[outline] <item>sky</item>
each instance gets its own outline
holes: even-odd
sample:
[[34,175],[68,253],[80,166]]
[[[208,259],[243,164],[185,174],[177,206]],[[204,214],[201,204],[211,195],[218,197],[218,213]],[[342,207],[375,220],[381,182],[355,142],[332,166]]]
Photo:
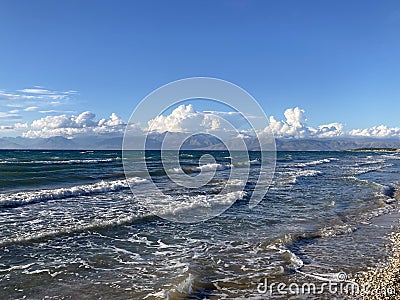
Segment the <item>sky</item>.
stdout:
[[[400,136],[400,1],[307,1],[154,1],[0,0],[0,136],[48,136],[53,134],[68,135],[83,131],[97,134],[121,130],[140,101],[154,90],[172,81],[197,76],[220,78],[242,87],[258,101],[266,114],[276,135],[299,137],[322,134],[320,127],[325,128],[334,135]],[[185,110],[190,114],[203,114],[204,107],[200,105]]]

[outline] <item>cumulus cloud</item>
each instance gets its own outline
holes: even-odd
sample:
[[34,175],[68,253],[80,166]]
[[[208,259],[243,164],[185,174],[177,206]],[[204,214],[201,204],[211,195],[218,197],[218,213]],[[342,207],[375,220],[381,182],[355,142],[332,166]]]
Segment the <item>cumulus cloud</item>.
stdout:
[[32,138],[37,137],[43,137],[62,136],[73,137],[85,135],[93,135],[116,134],[122,134],[125,128],[126,123],[114,113],[112,113],[109,119],[101,119],[100,121],[96,121],[96,115],[90,111],[86,111],[76,116],[72,115],[69,116],[65,114],[56,116],[47,116],[34,121],[29,125],[29,130],[24,133],[23,136]]
[[28,127],[28,124],[26,123],[14,123],[16,124],[6,125],[0,125],[0,130],[10,132],[10,131],[17,132],[25,131]]
[[357,129],[351,130],[349,131],[349,135],[353,136],[364,137],[378,137],[382,138],[387,137],[400,137],[400,127],[389,127],[385,125],[381,125],[379,126],[374,126],[370,128],[362,129]]
[[286,119],[284,120],[277,120],[273,115],[269,119],[270,124],[268,128],[274,133],[275,137],[282,138],[304,138],[315,137],[319,138],[324,137],[332,137],[339,136],[343,134],[343,125],[339,123],[332,123],[328,124],[320,125],[316,128],[307,125],[307,120],[304,109],[300,109],[298,106],[294,108],[289,108],[285,110],[284,115]]
[[197,112],[191,104],[187,105],[181,105],[175,109],[170,114],[166,116],[160,115],[153,119],[148,122],[148,129],[151,131],[166,132],[164,131],[175,132],[186,132],[207,131],[216,130],[220,129],[220,118],[214,114],[209,112]]
[[13,125],[14,129],[24,129],[28,128],[28,124],[26,123],[17,123]]
[[[113,112],[108,118],[97,119],[93,112],[88,111],[77,114],[67,114],[49,115],[35,120],[29,124],[25,123],[7,124],[20,117],[17,110],[6,112],[0,112],[0,119],[3,119],[5,124],[1,124],[0,129],[8,132],[13,129],[27,138],[60,136],[71,137],[101,135],[107,135],[122,136],[128,124]],[[180,105],[168,115],[161,115],[149,121],[146,128],[142,128],[137,124],[132,124],[130,129],[137,135],[145,134],[148,130],[154,132],[185,132],[189,133],[204,132],[226,134],[233,138],[249,138],[254,136],[254,131],[247,129],[240,128],[245,119],[241,114],[236,112],[196,111],[192,105]],[[316,126],[308,126],[305,110],[295,106],[295,108],[287,108],[284,113],[284,119],[280,120],[273,116],[269,117],[269,124],[264,131],[257,131],[261,133],[272,131],[276,138],[322,138],[345,137],[375,137],[386,138],[395,137],[400,138],[400,127],[390,127],[382,125],[364,129],[356,129],[344,132],[344,125],[335,122]],[[233,127],[241,130],[233,132],[226,128],[223,119],[233,123]],[[28,107],[24,110],[35,110]],[[48,111],[54,113],[57,111]]]
[[[363,137],[400,137],[400,128],[395,127],[391,128],[383,125],[365,129],[358,129],[345,131],[343,124],[336,122],[326,124],[322,124],[314,127],[307,124],[307,119],[305,110],[298,107],[285,109],[284,114],[285,119],[279,120],[273,116],[269,116],[269,125],[265,128],[265,132],[271,130],[276,138],[323,138],[346,137],[356,136]],[[161,115],[153,119],[148,122],[148,129],[151,131],[163,132],[167,131],[172,132],[207,132],[219,130],[223,130],[224,125],[221,122],[221,117],[228,120],[233,123],[235,128],[239,128],[238,124],[244,123],[244,118],[239,113],[233,112],[226,112],[206,111],[200,112],[196,111],[192,105],[181,105],[165,116]],[[241,130],[238,137],[249,136],[254,136],[250,131]]]

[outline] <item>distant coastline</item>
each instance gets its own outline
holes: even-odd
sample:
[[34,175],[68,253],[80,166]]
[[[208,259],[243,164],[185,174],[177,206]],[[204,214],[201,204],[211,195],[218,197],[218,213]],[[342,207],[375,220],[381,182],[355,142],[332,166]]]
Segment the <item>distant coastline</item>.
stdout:
[[355,149],[348,150],[346,151],[357,152],[400,152],[400,149],[398,148],[357,148]]
[[[294,139],[289,139],[279,138],[275,139],[276,151],[365,151],[389,151],[394,152],[400,150],[400,139],[396,138],[348,138],[344,138]],[[81,138],[77,137],[73,138],[67,138],[60,136],[45,138],[4,137],[0,139],[0,149],[5,150],[111,150],[122,150],[123,136],[116,137],[104,136],[100,135]],[[207,150],[209,151],[226,150],[227,145],[231,151],[237,149],[237,140],[234,139],[226,141],[226,146],[214,137],[206,134],[197,134],[188,139],[180,148],[182,150]],[[162,134],[153,134],[148,136],[146,144],[148,150],[160,150],[166,132]],[[245,141],[248,151],[259,151],[260,147],[258,140],[254,138],[247,138]],[[178,142],[174,143],[179,147],[181,138],[180,133],[169,133],[169,138]],[[143,142],[143,137],[138,137],[132,140],[132,150]]]

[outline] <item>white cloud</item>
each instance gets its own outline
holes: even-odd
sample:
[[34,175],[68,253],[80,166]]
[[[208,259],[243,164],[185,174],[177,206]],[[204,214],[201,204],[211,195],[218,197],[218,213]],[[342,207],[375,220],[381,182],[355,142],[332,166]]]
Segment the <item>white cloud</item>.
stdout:
[[343,133],[343,125],[339,123],[332,123],[328,124],[320,125],[316,128],[311,127],[307,125],[307,119],[305,115],[305,111],[298,107],[286,109],[284,113],[286,120],[276,120],[274,116],[271,116],[269,119],[270,124],[269,127],[277,138],[298,138],[319,137],[317,138],[326,137],[330,137],[341,136]]
[[124,125],[126,123],[121,119],[114,113],[112,113],[109,120],[103,119],[102,119],[98,122],[98,126],[110,126],[108,127]]
[[35,111],[39,108],[36,106],[31,106],[26,108],[25,107],[24,111],[29,112]]
[[148,122],[148,129],[151,131],[163,132],[167,131],[172,132],[186,132],[209,131],[221,129],[220,120],[218,116],[213,113],[207,112],[197,112],[190,103],[189,105],[181,105],[172,111],[171,114],[166,116],[160,115],[153,119]]
[[21,117],[21,116],[15,113],[12,113],[0,112],[0,119],[20,119]]
[[100,121],[96,121],[96,115],[90,111],[86,111],[76,116],[74,115],[69,116],[65,114],[56,116],[47,116],[34,121],[29,125],[29,130],[22,134],[25,137],[40,137],[63,136],[73,137],[85,135],[85,136],[92,135],[115,134],[121,135],[124,131],[126,123],[114,113],[112,113],[109,119],[101,119]]
[[29,88],[27,89],[23,89],[18,91],[24,93],[37,94],[47,94],[52,93],[49,90],[41,88]]
[[[97,135],[112,135],[121,136],[124,132],[127,123],[114,113],[107,118],[97,119],[93,112],[88,111],[77,114],[64,113],[56,115],[49,115],[35,120],[29,124],[25,123],[7,124],[22,116],[18,115],[19,109],[6,112],[0,112],[0,119],[5,120],[0,129],[17,131],[26,137],[43,137],[62,136],[71,137]],[[148,122],[148,128],[140,128],[138,124],[132,124],[132,130],[138,135],[144,134],[147,130],[159,132],[183,132],[194,133],[198,132],[225,133],[232,137],[238,137],[245,138],[253,136],[254,131],[242,128],[234,133],[225,128],[223,119],[229,119],[235,128],[239,128],[237,124],[242,125],[244,118],[239,113],[235,112],[196,111],[192,105],[180,105],[168,115],[160,115]],[[276,138],[315,138],[350,137],[380,137],[385,138],[400,137],[400,127],[390,127],[382,125],[364,129],[356,129],[344,132],[344,126],[340,123],[334,122],[313,127],[308,125],[304,109],[296,107],[286,109],[284,113],[284,120],[280,120],[273,116],[269,118],[269,125],[265,130],[271,130]],[[53,110],[39,112],[48,113],[60,112]],[[36,109],[36,107],[25,107],[28,111]]]
[[319,137],[330,137],[339,136],[343,134],[343,124],[335,122],[333,123],[326,124],[322,125],[319,125],[318,128],[317,132]]
[[57,110],[51,109],[49,110],[41,110],[38,112],[44,114],[55,113],[74,113],[74,111],[66,110]]
[[28,128],[28,124],[26,123],[17,123],[13,125],[14,127],[14,129],[24,129]]
[[2,125],[0,126],[0,130],[7,130],[22,131],[29,127],[27,123],[14,123],[16,124],[8,125]]
[[351,130],[349,131],[349,135],[353,136],[364,137],[381,137],[379,138],[386,137],[400,137],[400,127],[389,127],[385,125],[381,125],[379,126],[374,126],[370,128],[362,129],[357,129]]
[[76,91],[71,90],[67,91],[58,91],[46,89],[41,87],[42,88],[38,88],[36,87],[34,88],[28,88],[20,90],[17,91],[20,92],[24,94],[38,95],[39,97],[42,96],[47,95],[51,98],[54,98],[49,96],[56,96],[56,98],[58,97],[70,95],[75,94],[78,92]]
[[42,87],[36,87],[32,88],[27,88],[15,91],[8,91],[0,90],[0,103],[2,106],[15,107],[20,108],[25,110],[23,111],[32,111],[36,110],[40,107],[44,108],[48,108],[48,106],[53,106],[67,103],[72,96],[77,94],[77,91],[70,90],[66,91],[58,91],[54,90],[46,89]]

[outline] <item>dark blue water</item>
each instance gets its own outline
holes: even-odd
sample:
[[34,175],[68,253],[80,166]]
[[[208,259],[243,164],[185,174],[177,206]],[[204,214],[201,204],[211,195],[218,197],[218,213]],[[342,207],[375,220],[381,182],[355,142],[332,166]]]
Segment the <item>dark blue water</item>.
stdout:
[[[387,152],[278,152],[276,171],[273,182],[261,203],[251,210],[248,206],[249,196],[258,174],[260,153],[252,151],[246,165],[251,169],[244,193],[238,193],[234,205],[218,217],[196,224],[183,224],[171,222],[154,215],[132,193],[125,179],[122,164],[122,154],[118,151],[0,151],[0,299],[42,299],[46,297],[53,299],[230,299],[258,298],[257,285],[265,276],[287,280],[296,275],[296,270],[324,270],[353,272],[378,261],[384,253],[382,246],[389,226],[380,226],[374,221],[397,210],[397,203],[389,200],[395,197],[400,168],[400,154]],[[241,165],[231,165],[229,152],[209,152],[215,159],[215,176],[207,185],[189,194],[170,184],[156,152],[148,154],[148,164],[152,177],[167,190],[171,198],[185,195],[187,203],[201,201],[223,188],[230,171],[240,172]],[[199,158],[206,152],[186,151],[181,153],[181,165],[186,173],[190,174],[210,166],[199,166]],[[130,179],[131,187],[146,183],[138,173],[134,180]]]

